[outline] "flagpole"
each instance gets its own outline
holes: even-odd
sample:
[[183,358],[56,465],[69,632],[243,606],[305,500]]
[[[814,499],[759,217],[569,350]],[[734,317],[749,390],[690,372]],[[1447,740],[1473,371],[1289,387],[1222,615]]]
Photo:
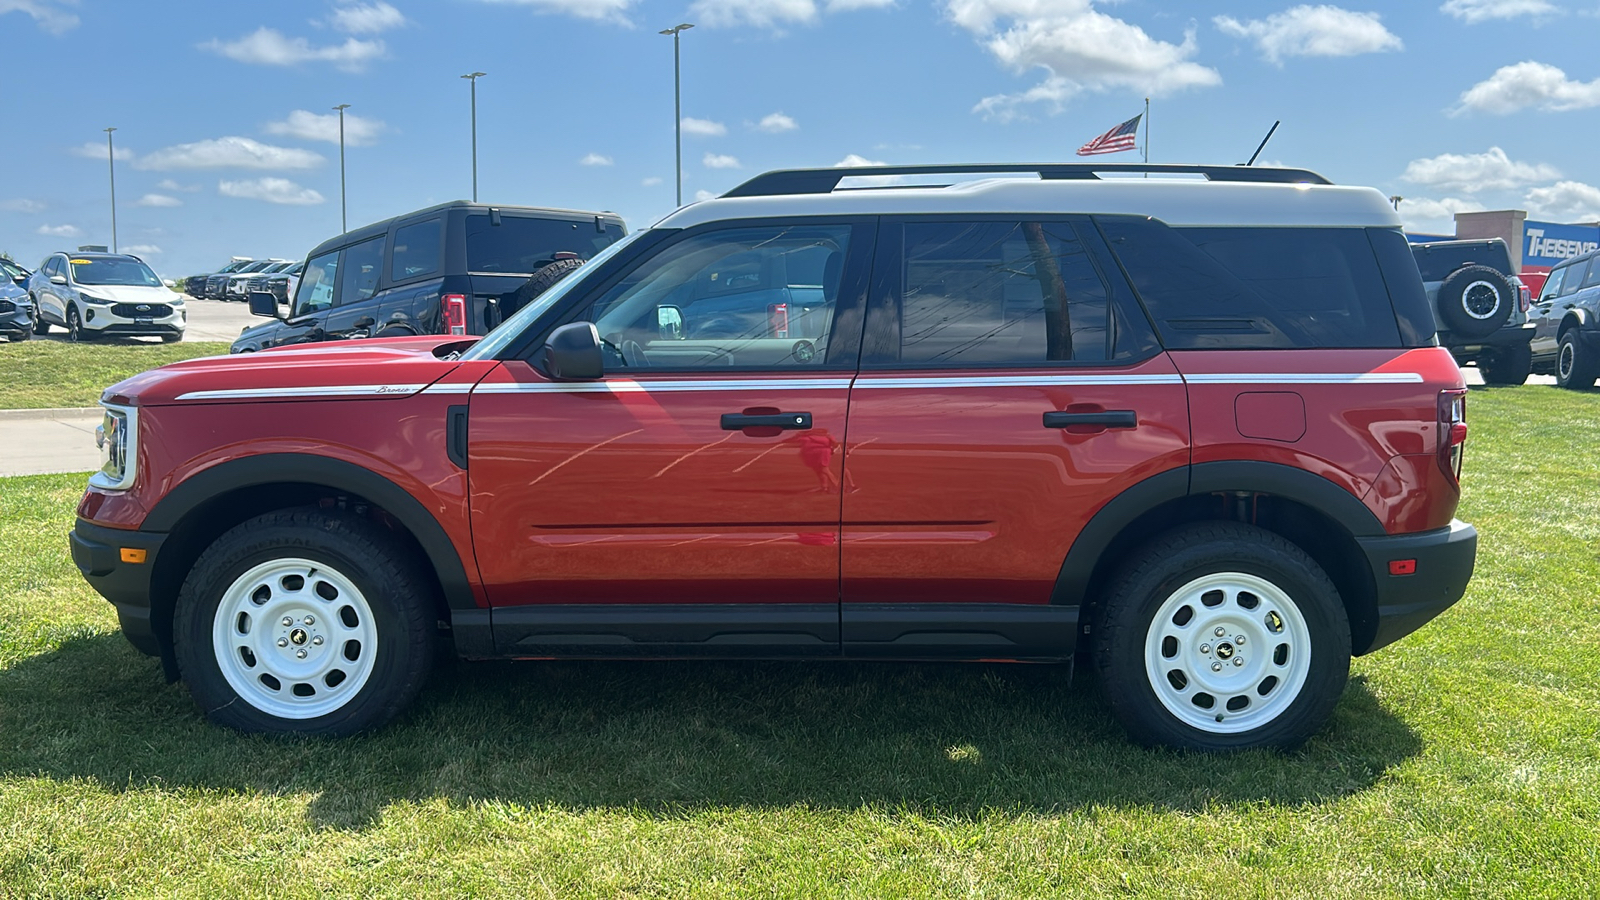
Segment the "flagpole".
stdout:
[[1144,163],[1149,164],[1149,152],[1148,154],[1150,102],[1148,96],[1145,100],[1145,111],[1144,118],[1145,130],[1144,153]]

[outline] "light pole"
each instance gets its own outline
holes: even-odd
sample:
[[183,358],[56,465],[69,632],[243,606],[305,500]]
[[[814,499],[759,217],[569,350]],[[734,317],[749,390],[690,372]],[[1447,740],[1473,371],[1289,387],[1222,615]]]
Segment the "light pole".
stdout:
[[346,191],[344,110],[350,107],[350,104],[341,104],[333,107],[339,114],[340,173],[341,179],[341,226],[342,232],[348,232],[347,221]]
[[695,26],[688,23],[683,23],[658,33],[665,35],[671,35],[674,40],[674,83],[675,115],[675,147],[676,201],[678,206],[682,207],[682,195],[681,128],[681,107],[679,34]]
[[118,252],[117,241],[116,214],[115,207],[114,151],[112,134],[117,128],[109,127],[104,129],[108,137],[108,160],[110,175],[110,186],[112,233],[112,253]]
[[477,179],[475,89],[477,78],[485,76],[484,72],[479,71],[459,76],[470,81],[471,89],[471,133],[472,155],[472,199],[475,204],[478,198]]

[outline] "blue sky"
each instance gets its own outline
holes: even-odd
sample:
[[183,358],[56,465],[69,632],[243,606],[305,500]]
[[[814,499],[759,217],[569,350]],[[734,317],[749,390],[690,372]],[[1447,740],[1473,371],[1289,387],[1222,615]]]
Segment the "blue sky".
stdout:
[[488,72],[478,83],[479,198],[485,202],[614,210],[639,229],[673,209],[672,39],[656,32],[684,21],[697,26],[683,34],[684,199],[717,194],[763,170],[867,160],[884,163],[1070,161],[1082,143],[1152,104],[1151,161],[1233,163],[1245,160],[1275,119],[1284,121],[1262,160],[1318,170],[1338,183],[1368,184],[1404,197],[1399,210],[1414,229],[1448,232],[1454,210],[1524,208],[1535,218],[1564,222],[1600,220],[1600,53],[1600,0],[1415,0],[1406,4],[1028,0],[281,0],[268,4],[183,0],[0,0],[5,56],[0,82],[9,115],[0,147],[0,247],[30,267],[51,250],[111,240],[104,127],[116,126],[118,240],[171,278],[215,268],[232,255],[298,257],[341,229],[336,104],[347,103],[348,218],[352,227],[471,192],[468,71]]

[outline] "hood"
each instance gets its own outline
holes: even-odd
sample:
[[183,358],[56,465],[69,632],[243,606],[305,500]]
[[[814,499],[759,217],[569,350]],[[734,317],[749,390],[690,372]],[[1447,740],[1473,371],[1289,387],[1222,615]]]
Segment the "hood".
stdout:
[[174,363],[131,377],[107,389],[101,398],[107,402],[151,406],[202,403],[252,403],[371,400],[383,401],[413,396],[459,366],[455,360],[441,358],[472,343],[453,336],[424,336],[379,340],[311,344],[247,354],[207,357]]
[[110,300],[115,303],[154,304],[172,304],[181,300],[184,295],[178,294],[164,287],[117,285],[79,285],[80,291],[94,297]]
[[0,280],[0,298],[16,301],[20,301],[27,302],[27,291],[20,286],[12,282],[8,279]]

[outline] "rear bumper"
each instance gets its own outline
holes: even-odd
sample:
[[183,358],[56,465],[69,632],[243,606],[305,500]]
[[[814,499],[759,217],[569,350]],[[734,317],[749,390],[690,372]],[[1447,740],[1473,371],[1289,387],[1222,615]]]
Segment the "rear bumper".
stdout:
[[[73,561],[90,585],[113,605],[117,612],[124,636],[141,652],[153,656],[161,656],[161,646],[152,622],[151,595],[151,577],[159,550],[167,535],[103,527],[79,518],[69,536]],[[135,564],[122,561],[123,548],[145,550],[145,562]]]
[[1534,335],[1536,323],[1531,321],[1521,324],[1509,324],[1484,337],[1470,340],[1460,340],[1452,335],[1445,335],[1440,338],[1445,346],[1457,355],[1469,354],[1486,347],[1503,347],[1529,343]]
[[[1369,562],[1377,591],[1378,619],[1375,636],[1367,647],[1354,649],[1358,655],[1383,647],[1413,632],[1462,598],[1474,568],[1477,542],[1475,527],[1455,519],[1447,528],[1412,534],[1357,539]],[[1390,575],[1390,563],[1403,560],[1415,560],[1414,574]]]

